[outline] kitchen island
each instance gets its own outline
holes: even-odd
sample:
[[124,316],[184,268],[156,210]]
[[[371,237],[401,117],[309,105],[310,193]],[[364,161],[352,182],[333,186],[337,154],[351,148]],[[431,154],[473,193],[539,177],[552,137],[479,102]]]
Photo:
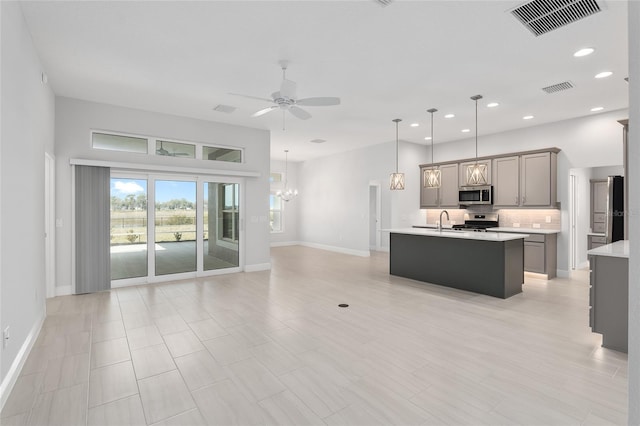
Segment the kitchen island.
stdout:
[[595,248],[588,251],[590,267],[590,311],[589,324],[593,332],[602,334],[602,346],[608,348],[627,353],[628,349],[629,260],[629,243],[626,239]]
[[529,235],[488,232],[470,232],[447,230],[412,228],[386,230],[390,233],[390,274],[421,281],[474,292],[505,299],[521,292],[524,279],[524,239]]

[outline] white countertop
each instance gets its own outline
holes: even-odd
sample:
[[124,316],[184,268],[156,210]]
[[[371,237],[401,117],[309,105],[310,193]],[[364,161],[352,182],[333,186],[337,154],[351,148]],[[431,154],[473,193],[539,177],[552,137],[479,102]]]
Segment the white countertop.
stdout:
[[604,233],[598,233],[594,232],[590,232],[586,234],[589,236],[593,236],[604,237],[607,235]]
[[611,244],[601,246],[587,251],[587,255],[617,257],[625,258],[629,258],[629,240],[624,240],[622,241],[618,241]]
[[448,230],[440,231],[436,229],[420,228],[400,228],[398,229],[383,229],[382,231],[386,232],[413,235],[421,235],[435,237],[451,238],[493,241],[506,241],[527,238],[528,234],[518,234],[491,232],[472,232]]
[[561,230],[545,229],[537,228],[503,227],[497,227],[493,228],[488,228],[489,231],[500,232],[522,233],[535,234],[554,234],[561,233]]
[[[439,225],[435,224],[421,224],[419,225],[413,225],[414,228],[420,228],[437,229]],[[445,224],[441,227],[444,229],[450,229],[454,226],[450,224]]]

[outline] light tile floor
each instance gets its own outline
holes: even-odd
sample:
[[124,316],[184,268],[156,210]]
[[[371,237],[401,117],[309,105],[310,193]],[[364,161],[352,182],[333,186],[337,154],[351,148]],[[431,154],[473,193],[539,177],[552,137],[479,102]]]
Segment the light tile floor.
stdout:
[[[527,277],[523,294],[504,300],[388,276],[388,254],[378,253],[367,259],[296,246],[272,249],[273,270],[226,275],[210,278],[118,289],[98,294],[61,297],[48,300],[46,322],[1,415],[1,425],[102,425],[361,424],[491,424],[566,425],[625,424],[627,408],[627,355],[599,347],[602,338],[588,329],[588,286],[585,272],[572,279],[539,280]],[[348,303],[350,308],[338,308],[338,303]]]

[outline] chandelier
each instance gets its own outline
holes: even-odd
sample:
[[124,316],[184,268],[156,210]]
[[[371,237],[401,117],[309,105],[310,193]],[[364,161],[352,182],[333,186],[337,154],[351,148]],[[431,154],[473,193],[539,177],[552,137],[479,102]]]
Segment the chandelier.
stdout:
[[288,188],[288,150],[285,150],[285,181],[283,190],[278,190],[276,194],[279,198],[286,202],[290,201],[298,195],[298,191],[296,189],[292,189]]

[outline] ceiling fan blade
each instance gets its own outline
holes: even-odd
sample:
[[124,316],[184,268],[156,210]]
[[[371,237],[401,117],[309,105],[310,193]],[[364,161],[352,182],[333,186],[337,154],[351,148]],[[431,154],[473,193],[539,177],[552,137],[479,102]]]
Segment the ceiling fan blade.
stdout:
[[271,106],[256,112],[257,113],[252,114],[251,117],[258,117],[267,113],[275,109],[280,108],[276,105],[272,106]]
[[307,120],[307,119],[311,118],[311,114],[310,114],[306,111],[294,105],[289,108],[290,112],[296,117],[303,120]]
[[250,99],[259,100],[268,102],[272,102],[273,100],[271,99],[259,97],[252,96],[248,95],[233,93],[227,93],[230,95],[242,97]]
[[309,98],[305,98],[297,100],[296,103],[297,105],[310,106],[329,106],[340,105],[341,101],[339,97],[313,97]]
[[293,81],[285,79],[283,79],[280,89],[280,94],[284,97],[291,99],[295,99],[296,97],[297,88],[297,84]]

